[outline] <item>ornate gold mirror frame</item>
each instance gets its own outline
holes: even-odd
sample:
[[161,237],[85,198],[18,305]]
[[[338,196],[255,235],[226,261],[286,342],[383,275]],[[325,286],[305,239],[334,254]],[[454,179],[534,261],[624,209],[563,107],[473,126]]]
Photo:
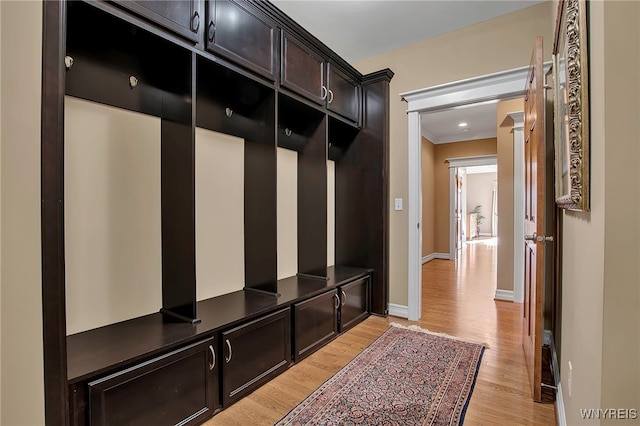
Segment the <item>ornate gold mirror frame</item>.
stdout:
[[553,54],[554,66],[554,116],[555,177],[556,203],[562,208],[581,211],[589,211],[589,101],[586,0],[562,0],[559,5]]

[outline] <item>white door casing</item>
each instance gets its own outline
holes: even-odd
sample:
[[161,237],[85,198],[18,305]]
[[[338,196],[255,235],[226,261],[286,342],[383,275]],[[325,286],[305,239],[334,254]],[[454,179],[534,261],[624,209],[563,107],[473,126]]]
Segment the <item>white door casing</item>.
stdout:
[[[421,241],[421,146],[420,113],[433,111],[491,100],[505,100],[523,96],[523,90],[526,82],[528,67],[523,67],[403,93],[399,94],[408,104],[408,175],[409,189],[407,203],[408,219],[408,320],[419,320],[421,315],[421,274],[422,264]],[[514,254],[514,269],[523,270],[523,257]],[[515,299],[525,291],[516,287],[520,285],[517,281],[514,290]],[[514,216],[514,221],[522,221],[522,216]]]

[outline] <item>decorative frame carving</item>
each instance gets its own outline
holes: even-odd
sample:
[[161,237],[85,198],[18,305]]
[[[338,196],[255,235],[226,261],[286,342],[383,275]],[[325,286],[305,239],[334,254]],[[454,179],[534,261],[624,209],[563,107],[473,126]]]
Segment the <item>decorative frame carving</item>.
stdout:
[[589,211],[589,143],[589,102],[588,65],[586,0],[562,0],[559,5],[553,54],[554,70],[554,130],[556,203],[562,208],[580,211]]

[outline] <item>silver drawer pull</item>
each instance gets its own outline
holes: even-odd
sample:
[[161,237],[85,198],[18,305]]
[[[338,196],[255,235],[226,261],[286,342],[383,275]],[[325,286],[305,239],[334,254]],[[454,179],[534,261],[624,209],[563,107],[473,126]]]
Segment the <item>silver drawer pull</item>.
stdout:
[[228,356],[225,357],[226,364],[227,363],[229,363],[231,361],[232,357],[232,348],[229,339],[226,339],[226,344],[228,348]]
[[214,369],[215,367],[216,362],[216,358],[214,349],[212,345],[209,345],[209,350],[211,354],[212,358],[211,364],[210,362],[209,367],[209,369],[210,371]]
[[340,299],[337,293],[335,295],[334,293],[334,298],[336,303],[335,304],[334,306],[336,310],[337,309],[340,307]]
[[347,299],[346,293],[345,293],[344,290],[341,291],[342,295],[342,306],[345,306]]

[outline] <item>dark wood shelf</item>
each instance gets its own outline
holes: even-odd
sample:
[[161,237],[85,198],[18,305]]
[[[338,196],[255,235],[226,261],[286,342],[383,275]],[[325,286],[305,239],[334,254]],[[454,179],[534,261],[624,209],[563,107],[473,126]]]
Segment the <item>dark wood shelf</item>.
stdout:
[[67,336],[67,370],[69,384],[100,375],[153,357],[185,345],[186,343],[207,337],[218,331],[234,326],[309,298],[335,287],[368,275],[371,271],[367,269],[344,266],[333,266],[326,268],[325,275],[328,279],[305,276],[292,276],[278,281],[278,295],[247,290],[243,290],[197,302],[197,313],[202,322],[195,324],[164,321],[161,313],[156,313]]

